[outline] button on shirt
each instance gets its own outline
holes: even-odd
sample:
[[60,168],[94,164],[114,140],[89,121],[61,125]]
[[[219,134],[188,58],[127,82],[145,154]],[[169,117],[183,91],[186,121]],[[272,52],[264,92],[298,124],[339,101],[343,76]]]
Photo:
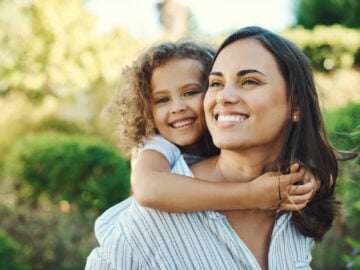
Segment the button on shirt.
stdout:
[[[97,219],[95,226],[95,234],[100,245],[91,252],[87,259],[86,269],[194,269],[252,269],[257,270],[261,269],[255,258],[227,221],[226,217],[216,211],[208,211],[184,213],[170,213],[146,208],[137,204],[134,198],[130,198],[112,207]],[[270,270],[293,269],[310,269],[311,251],[314,245],[314,240],[299,233],[290,221],[291,213],[286,213],[276,219],[269,248],[268,265]],[[193,176],[185,161],[173,146],[167,146],[166,151],[171,150],[177,159],[174,163],[169,158],[169,164],[173,163],[172,172],[189,176]]]

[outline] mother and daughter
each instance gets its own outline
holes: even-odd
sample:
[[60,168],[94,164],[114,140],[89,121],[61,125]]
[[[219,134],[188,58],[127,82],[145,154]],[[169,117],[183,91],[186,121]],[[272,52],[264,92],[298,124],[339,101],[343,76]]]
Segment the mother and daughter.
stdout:
[[330,227],[339,209],[334,192],[337,175],[336,151],[327,140],[310,66],[301,50],[288,40],[259,27],[245,27],[226,38],[215,55],[212,49],[192,42],[166,43],[153,47],[143,54],[124,72],[125,86],[117,103],[119,107],[119,132],[122,144],[130,148],[139,146],[139,152],[133,165],[131,179],[134,196],[112,207],[96,220],[95,233],[100,245],[92,251],[87,260],[86,269],[310,269],[311,253],[315,240],[320,240]]

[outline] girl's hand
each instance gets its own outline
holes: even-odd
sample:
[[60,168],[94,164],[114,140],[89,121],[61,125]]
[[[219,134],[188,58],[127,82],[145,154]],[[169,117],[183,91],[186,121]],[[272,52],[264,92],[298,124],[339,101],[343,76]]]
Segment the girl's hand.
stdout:
[[[314,197],[316,192],[320,187],[321,184],[319,180],[314,177],[309,171],[303,174],[303,180],[287,187],[287,192],[283,193],[284,197],[282,197],[281,202],[279,209],[289,211],[298,211],[304,208],[310,200]],[[299,164],[295,164],[290,167],[290,172],[294,172],[299,170]]]
[[[308,202],[312,197],[315,189],[315,182],[312,177],[305,173],[305,169],[300,169],[300,165],[296,163],[292,165],[288,174],[280,174],[273,172],[269,172],[262,175],[250,182],[249,193],[249,199],[253,202],[254,208],[265,210],[278,210],[276,209],[292,211],[299,210],[305,207]],[[305,180],[303,177],[309,177]],[[299,183],[305,183],[300,185]]]

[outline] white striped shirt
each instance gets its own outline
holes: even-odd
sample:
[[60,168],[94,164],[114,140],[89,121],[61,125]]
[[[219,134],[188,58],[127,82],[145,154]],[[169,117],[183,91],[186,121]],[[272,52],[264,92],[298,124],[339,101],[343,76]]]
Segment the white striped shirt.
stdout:
[[[96,220],[95,233],[100,245],[91,252],[87,259],[86,270],[113,269],[242,269],[261,270],[260,266],[250,251],[229,224],[225,216],[216,211],[209,211],[185,213],[169,213],[142,207],[136,203],[134,197],[130,198],[112,207]],[[276,220],[269,248],[268,261],[269,270],[310,269],[311,251],[314,245],[314,240],[299,233],[290,221],[291,214],[289,213],[281,216]],[[180,174],[194,176],[181,156],[173,165],[172,172]]]

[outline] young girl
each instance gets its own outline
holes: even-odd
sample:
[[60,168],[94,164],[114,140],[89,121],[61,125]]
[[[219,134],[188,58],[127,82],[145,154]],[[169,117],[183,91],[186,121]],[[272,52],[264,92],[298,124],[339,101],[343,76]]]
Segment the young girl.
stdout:
[[[266,209],[299,210],[306,206],[316,189],[316,182],[312,176],[304,173],[298,164],[292,164],[288,174],[266,173],[247,183],[221,182],[212,182],[191,178],[170,172],[179,154],[190,164],[218,153],[217,149],[213,145],[206,126],[203,113],[203,98],[207,85],[207,76],[214,54],[213,50],[209,47],[191,42],[180,42],[176,43],[164,43],[149,49],[141,55],[131,66],[126,68],[123,73],[123,88],[116,102],[118,107],[119,119],[118,128],[121,147],[128,152],[135,147],[141,149],[132,165],[131,185],[136,201],[143,206],[171,212],[183,212],[207,210],[252,209]],[[166,160],[169,152],[174,157],[170,160]]]

